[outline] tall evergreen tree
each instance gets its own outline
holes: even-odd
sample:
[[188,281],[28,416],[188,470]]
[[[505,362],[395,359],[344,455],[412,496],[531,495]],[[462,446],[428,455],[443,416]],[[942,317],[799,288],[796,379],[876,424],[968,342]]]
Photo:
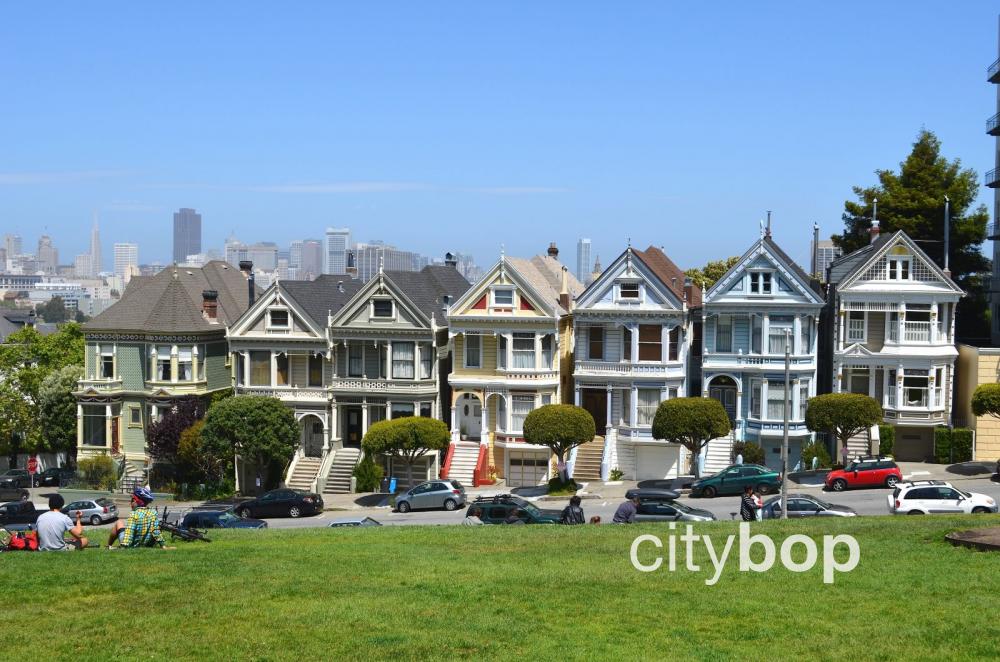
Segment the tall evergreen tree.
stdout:
[[930,131],[921,130],[910,154],[900,165],[899,173],[892,170],[876,170],[879,184],[869,187],[852,187],[857,199],[845,201],[844,233],[832,238],[845,254],[867,245],[872,220],[874,199],[878,201],[878,220],[881,232],[888,233],[903,229],[941,267],[944,263],[944,198],[949,197],[951,222],[949,255],[952,278],[967,293],[957,306],[956,333],[962,339],[981,339],[990,337],[985,280],[990,270],[990,261],[980,250],[986,238],[989,215],[985,205],[973,206],[981,186],[975,170],[962,168],[960,158],[950,161],[941,155],[939,139]]

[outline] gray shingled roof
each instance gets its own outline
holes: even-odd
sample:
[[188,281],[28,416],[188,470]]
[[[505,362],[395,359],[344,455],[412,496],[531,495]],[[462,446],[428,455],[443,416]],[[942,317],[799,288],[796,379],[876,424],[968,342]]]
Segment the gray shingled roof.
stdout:
[[404,271],[385,271],[384,273],[429,320],[434,314],[439,320],[443,317],[442,310],[444,304],[441,298],[445,295],[450,296],[452,302],[469,290],[470,284],[455,268],[450,266],[431,265],[423,268],[420,272]]
[[[559,304],[563,270],[563,264],[553,257],[537,255],[529,259],[510,257],[505,258],[507,262],[530,283],[532,287],[554,307],[558,314],[569,313]],[[571,301],[579,296],[585,288],[576,278],[569,269],[566,270],[567,288]]]
[[321,329],[326,326],[328,313],[337,313],[365,284],[343,275],[327,275],[320,276],[312,281],[294,281],[286,280],[280,281],[279,288],[298,304],[301,309],[310,317],[315,325]]
[[822,289],[817,281],[803,270],[798,263],[794,260],[776,243],[771,236],[765,236],[763,240],[780,259],[784,261],[786,265],[794,271],[799,278],[822,299],[823,295]]
[[838,284],[867,262],[872,253],[880,248],[894,236],[893,234],[883,233],[873,242],[857,250],[836,259],[829,265],[827,282],[831,284]]
[[[200,268],[192,268],[171,266],[150,277],[136,277],[131,280],[120,300],[83,326],[84,331],[101,331],[183,333],[220,330],[239,317],[248,308],[249,290],[247,280],[239,269],[221,261],[212,261]],[[202,293],[206,290],[216,290],[218,294],[217,324],[210,324],[202,315]]]

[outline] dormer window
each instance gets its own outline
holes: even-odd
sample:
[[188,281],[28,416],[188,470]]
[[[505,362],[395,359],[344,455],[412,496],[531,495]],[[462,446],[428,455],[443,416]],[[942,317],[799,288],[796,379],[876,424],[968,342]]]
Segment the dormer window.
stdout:
[[639,299],[639,283],[620,283],[619,296],[622,299],[628,299],[635,300]]
[[285,309],[272,309],[268,311],[269,319],[268,328],[279,329],[289,329],[289,311]]
[[496,307],[513,307],[514,301],[514,291],[510,288],[497,288],[493,290],[493,305]]
[[910,280],[910,257],[890,257],[888,260],[888,276],[889,280]]
[[393,302],[389,299],[374,299],[372,305],[372,316],[376,318],[392,318],[394,315]]
[[750,272],[750,294],[772,294],[772,272]]

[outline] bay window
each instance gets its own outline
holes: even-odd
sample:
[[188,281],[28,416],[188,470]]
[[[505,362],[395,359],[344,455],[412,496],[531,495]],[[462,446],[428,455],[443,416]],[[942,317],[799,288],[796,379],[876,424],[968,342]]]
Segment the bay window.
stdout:
[[553,369],[553,361],[554,357],[553,344],[553,335],[547,334],[541,337],[541,351],[543,367],[544,369],[549,370]]
[[430,379],[432,375],[433,357],[433,347],[429,344],[422,344],[420,347],[420,379]]
[[592,360],[604,360],[604,353],[605,329],[601,326],[592,326],[588,328],[588,358]]
[[238,385],[248,385],[245,365],[244,354],[240,352],[232,353],[232,359],[236,364],[236,380]]
[[[784,317],[772,317],[770,321],[768,336],[768,352],[771,354],[784,354],[786,343],[786,331],[792,331],[792,322],[790,318]],[[793,338],[791,335],[788,339],[789,346],[792,342]]]
[[497,336],[497,369],[507,369],[507,359],[508,345],[506,336],[499,334]]
[[432,406],[430,402],[424,402],[420,403],[419,416],[425,418],[430,418],[432,415]]
[[782,382],[768,382],[767,410],[767,416],[768,420],[783,420],[784,413],[785,391],[785,384]]
[[196,379],[200,381],[206,381],[207,347],[207,345],[195,346],[196,356],[198,360],[198,367]]
[[797,420],[805,420],[806,413],[809,396],[809,380],[801,380],[799,386],[799,403]]
[[413,403],[397,403],[395,402],[391,404],[391,418],[394,419],[413,416],[415,411]]
[[751,381],[750,418],[761,419],[762,382],[758,378]]
[[470,368],[481,368],[481,336],[467,334],[464,336],[465,346],[464,350],[465,367]]
[[668,334],[668,361],[678,361],[680,336],[680,327],[678,326],[670,330]]
[[623,328],[623,339],[622,356],[625,361],[631,361],[632,357],[632,332],[630,328]]
[[719,315],[716,322],[716,352],[732,352],[732,315]]
[[659,325],[639,325],[639,361],[653,361],[657,362],[662,361],[662,327]]
[[653,421],[659,402],[660,389],[637,389],[637,425],[642,426],[652,426]]
[[496,399],[497,405],[496,431],[501,432],[505,432],[507,429],[507,403],[505,397],[500,397]]
[[811,351],[811,330],[813,317],[807,316],[802,316],[800,324],[800,354],[809,354]]
[[903,404],[908,407],[928,407],[928,388],[929,376],[927,370],[908,370],[904,371],[903,382]]
[[177,381],[191,381],[193,377],[193,352],[191,347],[181,347],[178,351],[177,376]]
[[106,405],[82,405],[83,429],[83,435],[82,444],[89,446],[107,446]]
[[392,379],[414,379],[415,346],[413,342],[394,342],[392,345]]
[[895,369],[889,369],[887,372],[886,404],[887,407],[896,407],[897,372]]
[[270,352],[264,351],[250,351],[250,384],[254,386],[270,386],[271,382],[270,372]]
[[289,358],[287,354],[283,353],[275,355],[276,376],[276,385],[281,386],[285,386],[289,385]]
[[171,358],[171,346],[158,346],[156,349],[157,362],[156,363],[156,379],[160,381],[169,381],[172,379]]
[[532,410],[534,406],[535,399],[533,395],[514,395],[512,398],[511,415],[511,431],[517,433],[522,433],[524,422],[527,416]]
[[944,401],[943,397],[944,389],[944,369],[939,367],[940,368],[935,368],[935,376],[934,389],[935,393],[934,398],[935,407],[944,407]]
[[758,354],[762,353],[762,336],[763,320],[762,316],[756,314],[751,316],[751,349],[752,353]]
[[847,342],[864,342],[866,338],[866,313],[863,311],[849,311],[848,314]]
[[114,345],[102,345],[98,347],[99,353],[99,370],[98,377],[105,379],[114,379]]
[[622,397],[622,421],[624,425],[631,426],[634,424],[631,413],[631,404],[632,400],[631,395],[631,390],[627,389],[621,391]]
[[532,333],[516,333],[513,335],[512,350],[512,367],[515,369],[535,369],[535,335]]

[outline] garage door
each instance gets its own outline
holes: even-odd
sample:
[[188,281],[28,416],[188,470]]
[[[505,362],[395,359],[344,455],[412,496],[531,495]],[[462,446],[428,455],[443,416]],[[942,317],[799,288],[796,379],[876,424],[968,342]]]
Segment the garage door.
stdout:
[[548,453],[543,453],[516,451],[508,451],[507,485],[511,487],[533,486],[545,483],[548,477]]
[[636,480],[652,480],[676,477],[678,475],[677,466],[679,459],[679,449],[663,446],[636,447]]

